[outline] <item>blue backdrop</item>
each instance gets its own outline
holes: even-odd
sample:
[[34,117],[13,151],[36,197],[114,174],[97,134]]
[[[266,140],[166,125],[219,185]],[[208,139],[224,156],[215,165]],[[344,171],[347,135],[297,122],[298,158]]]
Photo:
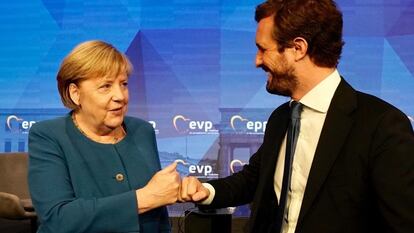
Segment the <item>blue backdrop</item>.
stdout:
[[[55,76],[62,59],[76,44],[86,40],[97,39],[110,42],[130,57],[135,69],[130,80],[130,92],[131,98],[129,114],[151,121],[156,131],[161,160],[163,166],[179,158],[184,162],[179,168],[182,174],[209,178],[228,175],[238,169],[259,146],[269,112],[288,99],[268,94],[265,90],[266,74],[254,68],[255,46],[255,33],[254,8],[261,0],[234,1],[230,0],[190,0],[160,1],[144,0],[131,1],[125,0],[16,0],[0,4],[0,120],[4,122],[0,131],[0,152],[27,151],[27,133],[31,125],[38,121],[66,114],[57,91]],[[339,68],[340,73],[356,88],[384,99],[400,108],[413,122],[414,106],[414,0],[339,0],[338,4],[344,15],[345,46]]]

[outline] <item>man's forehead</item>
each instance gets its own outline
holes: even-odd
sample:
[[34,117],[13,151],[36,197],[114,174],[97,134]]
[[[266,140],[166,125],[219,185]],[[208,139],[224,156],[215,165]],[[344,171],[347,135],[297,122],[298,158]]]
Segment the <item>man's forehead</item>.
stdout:
[[257,25],[257,29],[256,34],[268,34],[273,32],[274,26],[274,18],[273,16],[269,16],[269,17],[264,18],[259,21]]
[[258,47],[266,46],[266,44],[273,42],[274,42],[273,37],[274,22],[274,18],[273,16],[269,16],[269,17],[264,18],[259,21],[257,26],[256,37],[256,43]]
[[258,22],[259,24],[262,23],[268,24],[270,24],[268,23],[273,24],[275,18],[275,14],[271,15],[263,18]]

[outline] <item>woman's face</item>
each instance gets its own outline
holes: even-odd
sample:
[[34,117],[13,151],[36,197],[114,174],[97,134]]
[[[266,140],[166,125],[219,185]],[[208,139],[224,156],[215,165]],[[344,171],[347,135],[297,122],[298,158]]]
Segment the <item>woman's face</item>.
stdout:
[[114,129],[120,126],[122,123],[127,111],[127,106],[129,98],[128,87],[128,78],[126,74],[122,74],[115,77],[108,77],[104,78],[100,77],[96,78],[91,78],[81,81],[79,85],[71,84],[70,90],[71,96],[73,101],[80,106],[76,113],[77,113],[77,118],[89,127],[93,127],[97,131],[103,130],[105,131]]

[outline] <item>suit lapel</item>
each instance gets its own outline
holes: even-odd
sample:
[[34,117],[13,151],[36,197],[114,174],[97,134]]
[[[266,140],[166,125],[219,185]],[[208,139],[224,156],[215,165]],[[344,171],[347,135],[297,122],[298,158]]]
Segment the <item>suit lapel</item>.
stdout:
[[[261,160],[261,171],[254,202],[255,203],[251,218],[250,219],[250,232],[266,232],[272,222],[270,219],[274,219],[275,210],[276,210],[278,202],[274,191],[273,180],[277,161],[281,144],[285,135],[287,129],[289,117],[289,109],[288,102],[278,108],[269,119],[263,145],[263,152]],[[258,216],[259,212],[266,213],[266,216]],[[266,208],[266,212],[262,210]]]
[[301,209],[298,221],[298,225],[299,225],[307,213],[318,193],[326,178],[329,173],[331,168],[340,152],[347,138],[353,122],[350,114],[357,106],[355,91],[342,79],[335,93],[330,105],[320,137],[312,164],[305,191]]
[[[270,134],[266,143],[266,148],[265,171],[264,175],[266,178],[266,182],[263,184],[267,184],[271,182],[272,190],[273,188],[273,180],[275,172],[277,160],[279,155],[280,147],[285,136],[289,121],[289,104],[284,104],[279,114],[273,119],[274,124],[269,131],[271,135]],[[271,181],[268,180],[271,179]]]

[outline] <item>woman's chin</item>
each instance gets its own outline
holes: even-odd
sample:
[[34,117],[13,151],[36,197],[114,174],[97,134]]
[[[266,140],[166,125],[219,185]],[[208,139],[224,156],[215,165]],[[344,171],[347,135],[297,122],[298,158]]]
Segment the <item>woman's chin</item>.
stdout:
[[114,117],[111,119],[109,119],[105,121],[105,125],[110,128],[113,128],[114,129],[122,125],[124,117],[122,116],[118,116],[120,117]]

